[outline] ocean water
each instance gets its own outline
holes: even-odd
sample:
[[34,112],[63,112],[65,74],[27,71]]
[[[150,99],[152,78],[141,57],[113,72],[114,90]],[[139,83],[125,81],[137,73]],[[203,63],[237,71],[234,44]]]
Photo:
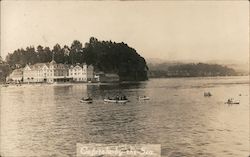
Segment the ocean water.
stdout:
[[[76,143],[104,143],[108,144],[112,143],[141,144],[161,144],[161,156],[166,157],[246,157],[249,155],[249,77],[212,77],[210,78],[183,78],[151,79],[145,82],[116,84],[75,84],[53,85],[29,85],[2,87],[0,90],[1,116],[1,129],[0,150],[1,156],[50,156],[57,157],[76,156]],[[103,99],[109,96],[111,97],[118,94],[122,94],[127,96],[130,102],[123,104],[104,103]],[[91,104],[80,103],[80,98],[88,95],[94,98],[94,102]],[[231,97],[240,100],[240,104],[230,105],[224,103]],[[138,101],[137,98],[144,95],[149,96],[151,100],[145,101]],[[210,91],[212,95],[211,97],[204,97],[202,93]]]

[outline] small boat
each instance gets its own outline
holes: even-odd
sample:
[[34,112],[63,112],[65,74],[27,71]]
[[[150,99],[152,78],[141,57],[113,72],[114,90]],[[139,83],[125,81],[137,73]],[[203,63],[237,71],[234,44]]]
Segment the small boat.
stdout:
[[228,101],[224,103],[229,104],[240,104],[240,101],[238,100],[234,100],[233,98],[229,98],[231,99],[228,99]]
[[149,100],[150,98],[151,97],[143,96],[139,96],[139,98],[137,99],[142,100]]
[[110,99],[104,99],[104,102],[113,103],[124,103],[128,102],[127,98],[126,100],[122,100]]
[[209,97],[213,95],[209,92],[204,92],[204,97]]
[[83,98],[79,101],[82,103],[92,103],[93,101],[93,99],[91,98]]

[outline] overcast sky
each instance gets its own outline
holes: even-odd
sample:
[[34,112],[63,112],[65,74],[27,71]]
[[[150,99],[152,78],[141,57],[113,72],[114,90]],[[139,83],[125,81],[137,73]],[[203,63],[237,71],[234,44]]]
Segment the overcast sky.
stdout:
[[166,60],[197,60],[201,61],[214,60],[229,60],[248,61],[249,57],[249,1],[155,1],[138,1],[134,2],[130,1],[97,1],[93,2],[89,1],[6,1],[1,1],[1,55],[4,59],[7,53],[12,53],[15,49],[22,48],[32,45],[36,46],[39,45],[53,47],[57,42],[61,45],[70,45],[74,39],[86,43],[92,35],[100,40],[110,40],[118,42],[124,42],[136,49],[139,54],[146,58],[160,58]]

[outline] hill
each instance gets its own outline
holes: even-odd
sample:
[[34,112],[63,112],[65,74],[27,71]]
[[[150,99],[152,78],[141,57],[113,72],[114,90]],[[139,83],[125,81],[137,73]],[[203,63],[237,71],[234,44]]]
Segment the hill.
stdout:
[[240,75],[235,70],[226,66],[224,66],[216,64],[194,63],[173,63],[175,62],[171,63],[153,64],[149,64],[149,77],[155,78],[162,77],[197,77],[216,76],[231,76]]
[[147,80],[147,65],[145,59],[137,53],[135,49],[130,47],[126,44],[122,42],[118,43],[110,41],[100,41],[92,36],[89,41],[90,42],[85,43],[84,48],[81,42],[76,40],[72,43],[70,47],[66,45],[62,47],[58,44],[55,45],[52,50],[48,47],[44,47],[39,44],[36,49],[32,46],[28,47],[25,49],[21,48],[16,50],[12,53],[8,54],[6,58],[7,63],[14,69],[18,67],[23,67],[27,64],[43,63],[52,61],[52,56],[54,56],[54,60],[58,63],[72,64],[81,63],[85,63],[89,65],[93,65],[96,71],[102,71],[108,73],[115,73],[119,75],[121,81],[142,81]]

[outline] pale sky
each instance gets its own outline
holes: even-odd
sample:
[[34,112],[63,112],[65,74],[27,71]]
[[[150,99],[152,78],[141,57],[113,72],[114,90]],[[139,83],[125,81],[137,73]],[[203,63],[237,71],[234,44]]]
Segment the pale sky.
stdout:
[[57,43],[70,46],[73,40],[80,40],[83,44],[88,41],[92,35],[100,40],[110,40],[118,42],[124,42],[137,50],[137,52],[145,58],[158,58],[166,60],[197,60],[201,61],[214,60],[229,60],[248,61],[249,57],[249,2],[247,1],[8,1],[1,1],[1,55],[4,59],[7,53],[11,53],[18,48],[25,48],[31,45],[37,46],[39,45],[52,47]]

